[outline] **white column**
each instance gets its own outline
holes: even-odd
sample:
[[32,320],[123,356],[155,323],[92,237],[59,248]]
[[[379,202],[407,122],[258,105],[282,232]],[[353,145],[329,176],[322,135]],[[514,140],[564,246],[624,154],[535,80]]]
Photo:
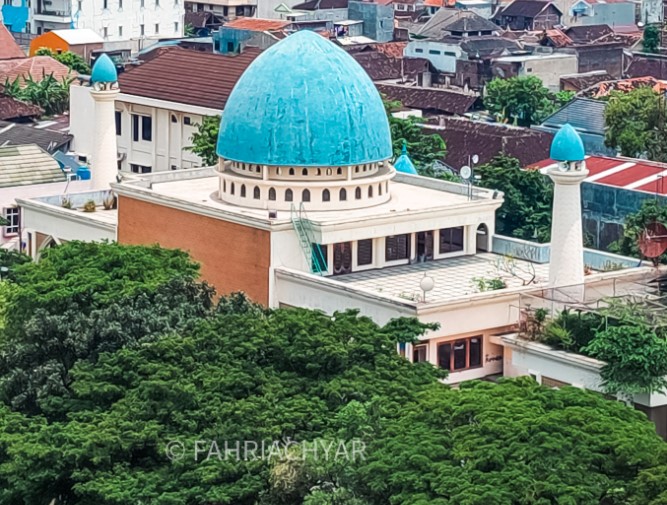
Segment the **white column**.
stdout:
[[110,189],[109,184],[116,181],[116,177],[118,173],[117,154],[117,144],[115,124],[115,99],[119,93],[119,89],[95,90],[91,88],[90,92],[95,102],[94,123],[92,158],[90,161],[94,188],[100,190]]
[[556,167],[548,170],[548,174],[554,182],[554,199],[552,215],[551,245],[549,275],[549,287],[555,287],[578,286],[584,283],[583,236],[580,186],[582,182],[588,175],[588,169],[561,172]]

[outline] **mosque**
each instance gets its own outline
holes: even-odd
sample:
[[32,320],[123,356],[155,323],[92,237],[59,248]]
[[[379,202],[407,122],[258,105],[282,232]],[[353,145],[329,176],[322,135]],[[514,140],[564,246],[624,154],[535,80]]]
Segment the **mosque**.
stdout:
[[[587,173],[581,139],[573,127],[564,127],[554,138],[551,157],[559,162],[546,172],[556,183],[551,247],[495,235],[495,212],[503,203],[502,192],[418,176],[406,149],[393,161],[391,134],[381,97],[367,74],[346,52],[319,35],[303,30],[291,35],[262,53],[241,77],[228,100],[221,122],[217,144],[218,164],[214,167],[148,174],[131,178],[117,172],[113,101],[119,92],[114,67],[101,57],[93,68],[91,93],[95,101],[95,149],[91,161],[95,193],[67,195],[72,208],[60,206],[61,195],[40,199],[22,200],[30,253],[37,257],[43,248],[72,239],[92,240],[109,239],[128,244],[154,244],[187,250],[201,265],[202,276],[222,294],[242,290],[256,301],[271,307],[307,307],[331,313],[352,308],[382,324],[400,315],[440,324],[416,343],[399,345],[398,351],[413,361],[427,361],[450,371],[449,382],[492,376],[533,373],[515,341],[507,338],[514,332],[525,300],[540,292],[581,299],[591,294],[616,293],[620,281],[644,277],[650,269],[635,266],[637,261],[584,250],[582,241],[580,185]],[[597,266],[611,260],[627,268],[607,272]],[[79,206],[92,198],[98,205],[97,212],[82,212]],[[552,379],[572,383],[567,371],[554,371]],[[113,191],[117,205],[101,205]],[[558,296],[549,296],[550,303],[558,303]]]

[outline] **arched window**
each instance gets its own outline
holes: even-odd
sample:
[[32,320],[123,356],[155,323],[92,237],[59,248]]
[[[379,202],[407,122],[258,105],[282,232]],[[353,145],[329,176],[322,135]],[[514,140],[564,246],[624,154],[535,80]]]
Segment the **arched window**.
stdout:
[[308,174],[308,170],[305,168],[303,168],[302,171],[302,176],[307,176]]
[[323,193],[322,194],[322,201],[325,202],[329,202],[330,200],[330,192],[328,189],[324,189]]
[[256,186],[255,185],[253,192],[253,198],[256,199],[260,199],[260,188]]
[[342,201],[346,201],[347,199],[347,193],[345,188],[342,188],[339,193],[339,200]]
[[319,176],[323,175],[322,174],[321,168],[318,168],[317,171],[317,175]]
[[382,186],[381,182],[378,186],[378,190],[380,197],[382,194]]
[[331,168],[328,168],[326,174],[328,175],[326,176],[331,176],[333,172]]
[[370,186],[368,188],[368,197],[371,198],[373,197],[373,188],[374,187]]
[[257,173],[260,173],[260,167],[261,166],[257,165],[256,170]]
[[358,186],[355,190],[355,199],[359,200],[360,198],[361,200],[361,188],[359,187]]
[[290,168],[289,171],[289,175],[291,176],[295,175],[295,173],[294,168]]
[[274,201],[276,200],[276,192],[274,188],[270,188],[269,191],[268,196],[269,200]]
[[235,185],[232,181],[231,186],[230,192],[232,196],[233,195],[235,194]]
[[302,201],[305,202],[310,202],[310,192],[308,189],[304,189],[302,193]]
[[240,189],[240,196],[244,198],[246,197],[246,188],[244,184],[243,183]]
[[355,173],[359,173],[359,166],[355,166]]
[[337,175],[342,175],[342,169],[343,168],[339,167],[337,169]]
[[293,200],[293,192],[292,190],[288,188],[285,193],[285,201],[290,202],[294,201]]
[[278,176],[282,175],[282,169],[279,167],[276,168],[276,173]]

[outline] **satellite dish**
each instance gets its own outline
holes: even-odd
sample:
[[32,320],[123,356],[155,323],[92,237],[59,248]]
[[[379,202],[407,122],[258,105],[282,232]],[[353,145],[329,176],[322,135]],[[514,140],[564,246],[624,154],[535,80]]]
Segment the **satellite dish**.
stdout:
[[469,180],[472,174],[472,172],[471,167],[470,167],[466,165],[460,168],[460,176],[464,179]]
[[652,222],[641,233],[638,240],[639,248],[644,257],[653,259],[655,265],[657,262],[657,258],[663,254],[667,249],[667,227],[659,222]]
[[471,160],[473,164],[477,164],[479,161],[479,156],[477,154],[473,154]]

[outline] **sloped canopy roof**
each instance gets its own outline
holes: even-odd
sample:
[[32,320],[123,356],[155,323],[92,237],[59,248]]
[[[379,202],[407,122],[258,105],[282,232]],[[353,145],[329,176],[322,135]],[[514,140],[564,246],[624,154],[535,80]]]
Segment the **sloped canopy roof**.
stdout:
[[55,159],[35,144],[8,146],[0,147],[0,188],[4,188],[47,183],[62,182],[66,181],[66,176]]

